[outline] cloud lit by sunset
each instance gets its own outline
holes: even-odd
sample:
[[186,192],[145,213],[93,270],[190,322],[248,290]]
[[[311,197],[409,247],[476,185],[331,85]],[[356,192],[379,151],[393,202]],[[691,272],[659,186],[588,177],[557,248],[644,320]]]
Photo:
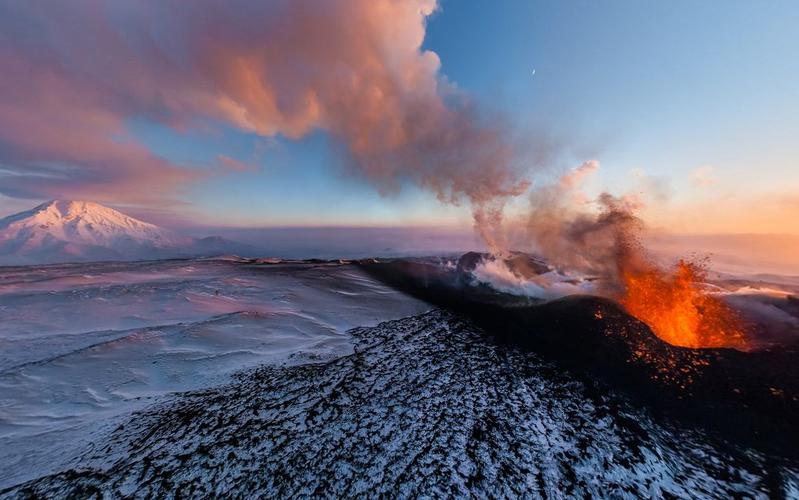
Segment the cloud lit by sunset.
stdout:
[[799,0],[554,1],[406,0],[0,0],[0,498],[799,498],[799,100]]
[[[0,211],[58,197],[99,200],[147,213],[165,213],[164,220],[188,220],[207,225],[469,225],[469,204],[482,207],[484,219],[528,186],[591,158],[604,165],[596,188],[621,194],[638,188],[623,173],[639,169],[674,193],[647,205],[648,223],[671,231],[697,233],[799,233],[793,192],[799,188],[791,112],[797,105],[795,90],[782,83],[797,79],[796,58],[779,56],[779,49],[797,45],[795,30],[777,21],[756,45],[731,38],[741,32],[740,22],[768,23],[767,12],[753,14],[744,3],[730,8],[708,34],[699,20],[684,26],[678,38],[668,30],[679,20],[635,5],[618,18],[599,5],[569,14],[535,6],[517,6],[466,19],[475,6],[421,1],[254,2],[239,0],[223,7],[210,1],[189,9],[179,3],[80,2],[6,3],[0,18],[0,163]],[[577,74],[590,80],[591,95],[570,86]],[[568,41],[576,30],[601,43],[579,44]],[[715,50],[714,65],[697,66],[698,56]],[[692,6],[698,19],[712,15],[710,6]],[[283,220],[274,214],[289,202],[292,210]],[[638,115],[643,107],[659,119],[650,120]],[[764,123],[774,123],[775,134],[765,134]],[[701,113],[700,101],[718,112]]]

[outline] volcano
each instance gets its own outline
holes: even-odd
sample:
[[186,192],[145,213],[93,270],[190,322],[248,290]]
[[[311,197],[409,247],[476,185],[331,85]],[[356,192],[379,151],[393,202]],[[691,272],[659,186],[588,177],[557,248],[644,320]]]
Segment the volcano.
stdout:
[[[0,498],[167,497],[401,497],[794,498],[799,479],[795,445],[797,355],[786,348],[744,352],[731,349],[695,349],[670,346],[611,299],[582,295],[546,300],[499,292],[487,285],[469,283],[469,255],[460,265],[447,257],[369,261],[250,259],[198,259],[100,263],[8,268],[0,276],[0,388],[4,396],[0,443]],[[537,267],[517,255],[519,274]]]
[[180,235],[168,229],[131,217],[116,210],[92,201],[52,200],[31,209],[0,219],[0,265],[19,265],[85,261],[118,260],[140,260],[187,256],[214,255],[227,252],[252,253],[250,248],[218,237],[196,238]]
[[[620,303],[604,297],[588,295],[571,295],[551,300],[508,294],[470,279],[469,274],[475,267],[476,254],[465,254],[456,265],[445,266],[424,260],[394,260],[361,262],[360,266],[373,276],[415,297],[454,312],[473,321],[495,340],[544,355],[568,369],[602,381],[625,392],[643,405],[689,421],[713,432],[733,435],[735,440],[779,454],[795,456],[796,448],[785,444],[799,442],[799,431],[795,424],[799,419],[799,341],[795,331],[783,344],[747,352],[729,348],[695,348],[673,345],[658,337],[648,325],[634,316]],[[517,253],[511,259],[517,262],[521,259]]]

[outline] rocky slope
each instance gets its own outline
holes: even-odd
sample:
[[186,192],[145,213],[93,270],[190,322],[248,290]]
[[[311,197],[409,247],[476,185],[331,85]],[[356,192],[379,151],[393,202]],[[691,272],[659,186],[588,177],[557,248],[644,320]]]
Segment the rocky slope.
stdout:
[[210,495],[317,496],[432,496],[565,497],[576,496],[621,497],[667,497],[794,496],[799,494],[799,477],[795,466],[654,417],[596,382],[572,377],[534,354],[491,342],[478,328],[449,313],[438,311],[351,331],[356,343],[354,353],[331,361],[297,366],[265,367],[241,374],[236,382],[219,388],[190,393],[137,414],[106,438],[92,442],[71,468],[3,491],[1,496],[11,498],[34,496],[60,498],[95,495],[107,497],[206,497]]

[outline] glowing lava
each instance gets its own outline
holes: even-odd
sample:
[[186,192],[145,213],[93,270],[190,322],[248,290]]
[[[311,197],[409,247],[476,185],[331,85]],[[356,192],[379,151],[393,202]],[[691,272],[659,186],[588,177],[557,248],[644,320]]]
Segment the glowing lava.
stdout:
[[625,289],[621,302],[631,314],[647,324],[659,338],[673,345],[696,348],[707,347],[727,347],[746,349],[743,323],[738,314],[718,298],[701,289],[706,274],[703,267],[694,263],[680,260],[672,273],[653,266],[648,266],[642,269],[621,269],[620,276]]

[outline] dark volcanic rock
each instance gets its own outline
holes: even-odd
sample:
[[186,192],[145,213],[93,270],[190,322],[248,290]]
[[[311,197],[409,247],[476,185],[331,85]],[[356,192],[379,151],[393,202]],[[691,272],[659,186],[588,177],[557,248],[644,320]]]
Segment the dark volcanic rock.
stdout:
[[665,411],[674,416],[702,424],[709,431],[722,432],[736,440],[782,455],[796,457],[799,451],[795,443],[799,442],[799,347],[795,345],[749,353],[728,349],[692,349],[673,346],[657,338],[646,325],[630,315],[618,304],[608,299],[590,296],[572,296],[546,302],[503,294],[490,289],[464,284],[456,272],[448,272],[431,265],[401,261],[360,265],[375,277],[412,295],[468,317],[498,341],[537,352],[576,372],[599,378],[641,401],[644,405]]
[[206,498],[210,496],[325,497],[378,496],[427,497],[670,497],[789,496],[799,491],[799,476],[793,465],[650,417],[602,385],[576,379],[531,352],[491,342],[481,330],[449,313],[438,311],[354,331],[356,353],[326,363],[288,367],[269,367],[242,374],[236,383],[183,396],[137,415],[102,442],[93,443],[72,468],[1,492],[4,497],[183,497]]
[[459,274],[471,273],[483,259],[488,257],[489,254],[485,253],[471,251],[462,255],[457,262],[456,269]]
[[[511,252],[508,256],[502,259],[507,266],[509,270],[521,278],[530,278],[550,271],[551,269],[544,261],[522,252]],[[473,252],[467,252],[460,257],[457,263],[456,268],[457,273],[462,277],[470,275],[480,262],[486,259],[494,259],[495,257],[487,253]]]
[[506,264],[512,272],[524,278],[530,278],[550,271],[551,269],[544,261],[523,253],[513,253],[508,258],[504,259]]

